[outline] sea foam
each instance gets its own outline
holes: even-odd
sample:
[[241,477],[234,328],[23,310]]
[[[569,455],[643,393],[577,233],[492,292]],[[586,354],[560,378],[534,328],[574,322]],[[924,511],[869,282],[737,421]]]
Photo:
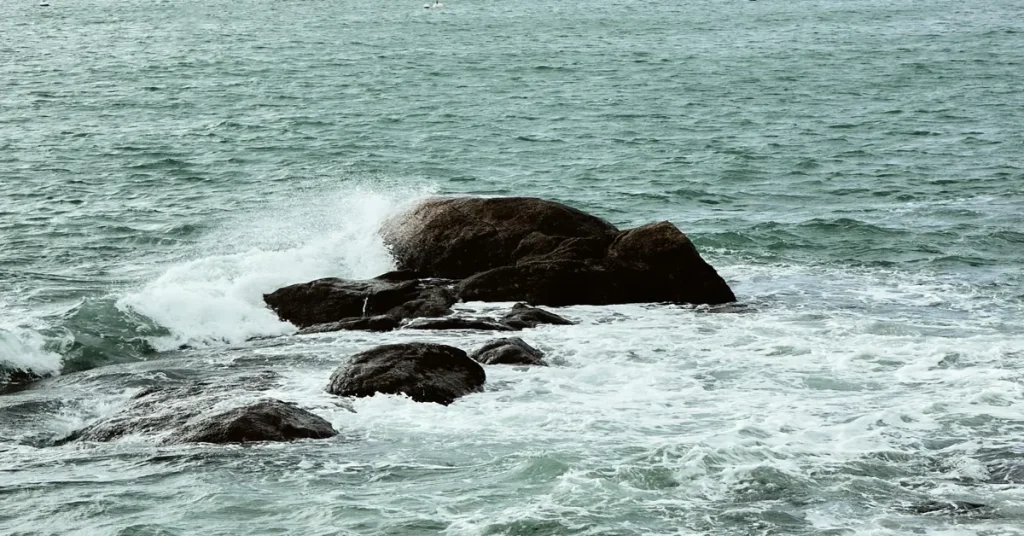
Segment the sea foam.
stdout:
[[264,304],[262,296],[283,286],[324,277],[368,278],[393,269],[393,261],[378,233],[381,222],[406,202],[424,195],[424,191],[383,191],[351,187],[343,192],[317,193],[315,197],[300,195],[286,202],[244,213],[208,235],[193,259],[168,267],[154,280],[122,297],[118,302],[119,308],[144,315],[169,331],[169,335],[154,338],[150,342],[159,350],[224,343],[237,344],[251,338],[289,334],[295,331],[295,327],[281,320]]
[[0,321],[0,371],[18,371],[27,372],[40,376],[47,376],[57,374],[61,370],[62,359],[60,355],[45,348],[45,338],[33,329]]

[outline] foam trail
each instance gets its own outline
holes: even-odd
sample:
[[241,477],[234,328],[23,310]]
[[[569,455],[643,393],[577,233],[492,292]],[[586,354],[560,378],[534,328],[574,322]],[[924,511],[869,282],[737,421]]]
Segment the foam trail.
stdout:
[[422,196],[424,192],[382,192],[348,188],[344,193],[319,193],[313,198],[297,198],[288,203],[245,214],[221,230],[211,234],[200,249],[210,252],[197,259],[171,267],[155,280],[119,300],[118,307],[144,315],[170,331],[170,335],[150,340],[158,350],[167,350],[185,345],[236,344],[253,337],[282,335],[295,331],[294,326],[281,321],[264,304],[262,295],[286,285],[324,277],[371,277],[393,269],[393,262],[377,232],[382,221],[405,201]]

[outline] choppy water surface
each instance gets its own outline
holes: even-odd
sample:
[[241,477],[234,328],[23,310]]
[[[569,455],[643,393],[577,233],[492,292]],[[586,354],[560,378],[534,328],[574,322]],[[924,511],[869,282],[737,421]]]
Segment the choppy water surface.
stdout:
[[[1019,2],[820,0],[590,2],[450,0],[443,10],[423,9],[421,1],[49,1],[9,0],[0,7],[0,365],[55,377],[0,395],[0,532],[15,534],[909,534],[1023,534],[1024,521],[1024,137],[1024,9]],[[322,390],[331,371],[351,353],[382,343],[424,339],[472,349],[491,338],[484,333],[342,333],[300,337],[263,307],[260,295],[282,285],[323,276],[370,277],[392,266],[375,232],[378,223],[404,203],[435,194],[540,195],[569,203],[625,226],[667,218],[685,230],[736,291],[744,307],[723,311],[659,305],[563,308],[579,324],[526,330],[521,336],[549,354],[550,368],[488,367],[488,390],[443,407],[386,396],[357,400],[352,414]],[[120,408],[139,389],[196,380],[238,392],[234,404],[269,395],[307,406],[343,432],[336,439],[281,445],[159,447],[154,437],[136,436],[112,444],[47,446],[49,442]],[[964,500],[989,505],[968,515],[918,514],[912,507],[931,501]],[[273,379],[265,392],[246,383],[254,375]],[[504,304],[463,304],[464,309],[489,312]]]

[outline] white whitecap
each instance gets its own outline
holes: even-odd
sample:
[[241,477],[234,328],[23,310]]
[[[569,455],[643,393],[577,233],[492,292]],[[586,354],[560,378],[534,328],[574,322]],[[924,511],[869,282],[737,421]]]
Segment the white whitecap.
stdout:
[[289,200],[236,216],[220,229],[210,233],[199,247],[198,258],[171,266],[154,280],[118,300],[119,308],[144,315],[169,331],[169,335],[150,340],[158,350],[223,343],[236,344],[255,337],[284,335],[295,331],[295,327],[280,320],[263,302],[263,295],[283,286],[324,277],[368,278],[393,269],[393,261],[378,233],[381,222],[405,201],[421,196],[425,192],[385,191],[350,187],[343,191],[296,196]]
[[19,371],[27,371],[39,376],[47,376],[59,373],[62,365],[62,359],[60,355],[45,348],[45,340],[43,336],[32,329],[3,322],[0,326],[0,370]]

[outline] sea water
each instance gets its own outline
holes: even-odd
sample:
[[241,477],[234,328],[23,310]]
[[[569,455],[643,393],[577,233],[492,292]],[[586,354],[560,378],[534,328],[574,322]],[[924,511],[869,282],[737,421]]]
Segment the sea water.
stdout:
[[[0,368],[47,378],[0,394],[0,534],[446,534],[450,535],[887,534],[1024,534],[1024,137],[1024,5],[1011,0],[886,2],[866,0],[447,2],[444,10],[423,10],[422,2],[57,0],[45,8],[29,0],[7,0],[0,10]],[[446,407],[385,395],[345,403],[323,391],[330,373],[352,353],[386,343],[427,340],[472,350],[494,337],[482,332],[345,332],[300,336],[265,307],[261,295],[281,286],[325,276],[368,278],[395,267],[376,230],[387,216],[429,195],[539,196],[564,202],[625,227],[667,219],[683,229],[734,289],[740,303],[728,309],[650,304],[555,309],[578,324],[528,329],[519,335],[546,353],[550,368],[487,367],[487,389]],[[224,408],[268,396],[298,403],[330,421],[341,434],[332,440],[234,446],[160,446],[160,436],[134,435],[109,444],[51,444],[120,408],[141,388],[194,382],[233,393]],[[928,502],[967,501],[987,506],[964,514],[915,511]],[[500,313],[511,304],[464,303],[456,308],[477,314]],[[246,387],[256,377],[272,378],[262,392]]]

